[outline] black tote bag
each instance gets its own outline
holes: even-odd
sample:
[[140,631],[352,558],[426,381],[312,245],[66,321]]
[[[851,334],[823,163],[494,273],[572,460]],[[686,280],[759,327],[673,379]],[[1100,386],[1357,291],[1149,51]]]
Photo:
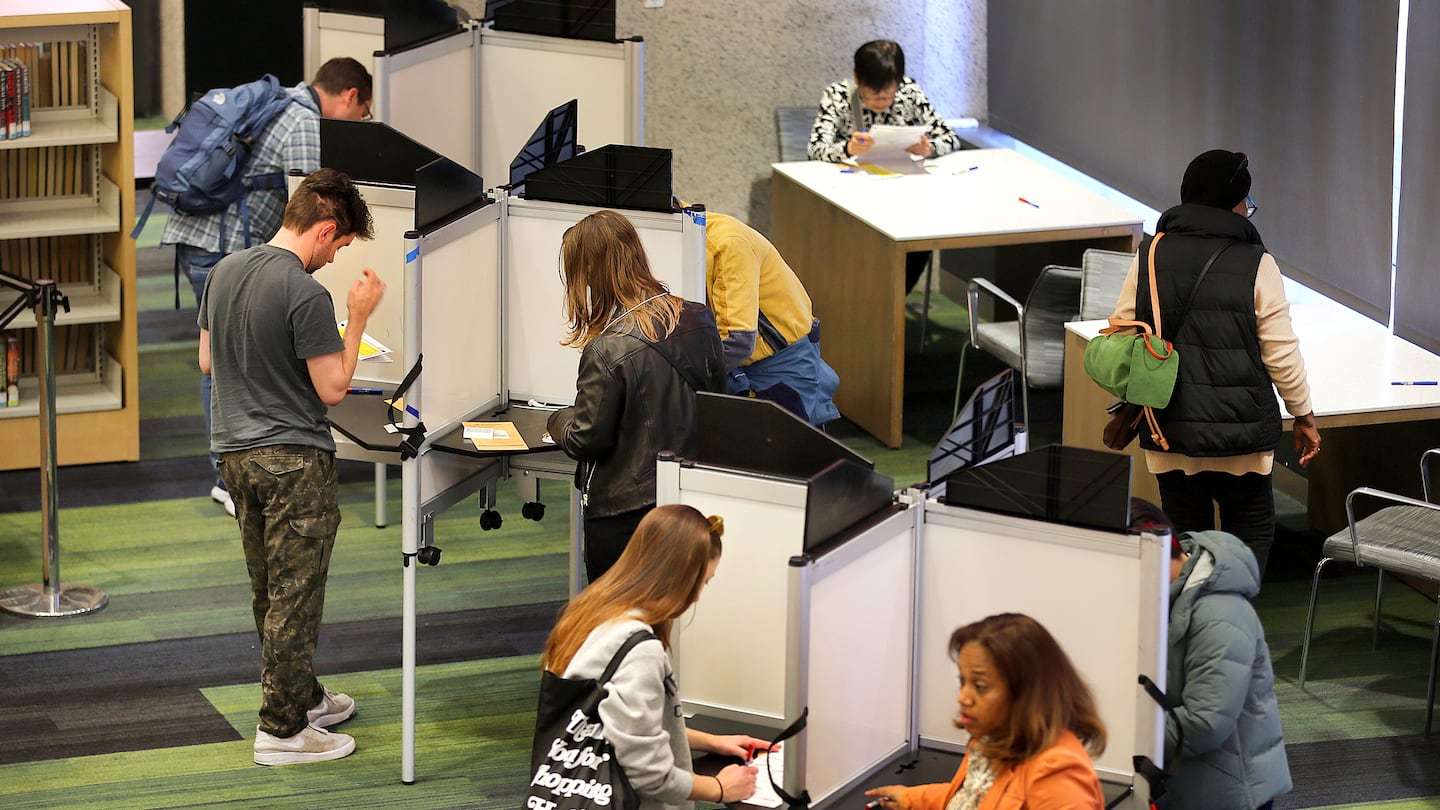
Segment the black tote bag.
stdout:
[[625,657],[635,645],[656,637],[651,630],[638,630],[622,644],[599,679],[566,679],[545,670],[542,675],[531,764],[532,775],[524,807],[528,810],[636,810],[641,803],[614,756],[613,746],[605,736],[597,708],[607,693],[606,686]]

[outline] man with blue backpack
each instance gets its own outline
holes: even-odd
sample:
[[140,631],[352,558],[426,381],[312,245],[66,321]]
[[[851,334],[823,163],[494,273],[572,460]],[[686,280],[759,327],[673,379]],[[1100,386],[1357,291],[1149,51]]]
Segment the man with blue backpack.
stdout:
[[[348,57],[331,59],[320,67],[311,83],[284,89],[272,75],[240,87],[209,91],[178,120],[179,134],[163,156],[157,170],[155,197],[170,204],[173,209],[160,242],[176,246],[176,274],[189,276],[198,306],[210,271],[223,256],[268,241],[279,231],[287,199],[286,176],[295,169],[307,175],[320,169],[319,118],[361,120],[369,118],[372,93],[372,77],[359,61]],[[208,441],[211,430],[211,377],[202,374],[201,397]],[[217,475],[210,494],[232,517],[236,510],[225,486]],[[217,465],[213,452],[210,457],[212,469]]]

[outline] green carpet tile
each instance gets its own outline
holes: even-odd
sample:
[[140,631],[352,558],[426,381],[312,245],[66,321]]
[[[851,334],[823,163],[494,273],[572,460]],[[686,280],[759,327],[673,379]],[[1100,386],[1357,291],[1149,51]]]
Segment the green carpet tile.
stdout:
[[[535,657],[506,653],[504,640],[464,639],[475,659],[423,665],[418,672],[417,785],[400,785],[400,672],[388,665],[400,641],[366,659],[363,646],[385,647],[383,628],[400,614],[399,475],[386,490],[393,526],[372,527],[373,488],[366,465],[346,465],[341,491],[343,517],[327,597],[326,631],[349,640],[325,683],[356,696],[360,711],[340,729],[358,738],[356,754],[324,765],[269,769],[250,763],[259,688],[251,678],[201,684],[183,708],[225,723],[224,740],[0,765],[0,807],[481,807],[514,808],[524,788],[537,680]],[[0,687],[26,654],[113,661],[121,645],[154,645],[156,661],[173,661],[213,643],[230,645],[254,632],[236,526],[210,498],[194,363],[193,298],[186,284],[176,311],[169,250],[140,250],[142,460],[138,465],[98,465],[61,490],[62,578],[105,588],[112,603],[98,614],[59,621],[32,621],[0,615]],[[1270,642],[1296,791],[1277,802],[1277,808],[1440,807],[1440,752],[1421,735],[1433,603],[1398,584],[1389,590],[1379,647],[1371,649],[1369,627],[1374,581],[1370,575],[1337,575],[1324,580],[1307,688],[1295,683],[1316,538],[1291,532],[1284,563],[1256,601]],[[506,518],[500,531],[480,532],[476,499],[437,517],[434,542],[445,550],[439,567],[418,569],[422,648],[446,644],[445,634],[464,633],[465,616],[495,616],[564,599],[568,548],[564,484],[546,485],[549,515],[539,524],[520,519],[516,488],[502,482],[497,506]],[[891,451],[843,422],[831,432],[902,486],[924,479],[927,453],[948,425],[965,322],[964,308],[937,296],[923,348],[914,311],[908,314],[904,445]],[[0,587],[39,578],[39,525],[30,473],[0,477]],[[1032,447],[1058,439],[1060,397],[1042,392],[1032,398]],[[487,633],[512,634],[516,649],[532,649],[543,633],[530,623],[491,618]],[[977,353],[967,362],[967,388],[1000,370],[995,361]],[[141,243],[154,244],[164,219],[154,217]],[[96,713],[107,711],[107,694],[92,696]],[[196,665],[193,675],[211,680],[211,670]]]

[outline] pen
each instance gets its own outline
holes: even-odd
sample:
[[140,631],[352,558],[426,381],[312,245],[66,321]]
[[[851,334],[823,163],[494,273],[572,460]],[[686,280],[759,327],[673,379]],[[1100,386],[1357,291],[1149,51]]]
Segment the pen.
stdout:
[[865,810],[875,810],[884,806],[887,800],[887,797],[881,797],[865,803]]
[[979,166],[972,166],[967,168],[961,169],[954,172],[952,174],[956,175],[973,171],[978,170]]
[[1018,201],[1038,209],[1041,206],[1023,197],[1017,197]]
[[1432,380],[1419,380],[1415,381],[1392,381],[1391,386],[1435,386],[1440,385],[1440,381]]
[[369,388],[351,387],[347,389],[347,394],[360,395],[375,395],[377,396],[385,394],[382,389],[374,388]]

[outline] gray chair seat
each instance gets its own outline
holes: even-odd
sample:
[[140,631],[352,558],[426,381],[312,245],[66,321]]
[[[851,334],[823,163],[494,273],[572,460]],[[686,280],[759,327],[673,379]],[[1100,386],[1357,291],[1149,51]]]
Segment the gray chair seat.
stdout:
[[1401,574],[1440,581],[1440,511],[1419,507],[1399,505],[1385,508],[1355,523],[1355,528],[1360,544],[1358,558],[1348,526],[1325,540],[1322,553],[1324,557],[1375,567],[1394,574]]
[[1018,369],[1023,361],[1020,343],[1020,330],[1018,321],[988,322],[977,325],[976,333],[978,348],[994,356],[1009,367]]
[[[1372,639],[1377,645],[1385,573],[1415,577],[1440,583],[1440,507],[1431,499],[1430,464],[1440,457],[1440,448],[1424,451],[1420,459],[1423,501],[1365,487],[1352,491],[1346,499],[1347,527],[1327,538],[1323,543],[1322,556],[1315,569],[1302,645],[1299,686],[1304,689],[1320,581],[1324,567],[1334,559],[1377,569],[1376,597],[1372,625]],[[1432,646],[1428,678],[1424,734],[1430,735],[1440,653],[1440,604],[1432,628]],[[1355,516],[1355,501],[1361,497],[1390,503],[1359,521]]]
[[[955,404],[952,420],[958,415],[963,384],[966,355],[970,348],[986,351],[1019,373],[1021,382],[1022,420],[1029,429],[1028,393],[1030,389],[1055,389],[1063,386],[1065,324],[1078,314],[1082,271],[1078,268],[1050,265],[1043,268],[1023,304],[986,279],[976,278],[970,281],[967,291],[967,306],[970,323],[970,340],[963,345],[956,385]],[[982,321],[980,302],[983,296],[994,309],[1012,311],[1016,319],[1008,321]]]

